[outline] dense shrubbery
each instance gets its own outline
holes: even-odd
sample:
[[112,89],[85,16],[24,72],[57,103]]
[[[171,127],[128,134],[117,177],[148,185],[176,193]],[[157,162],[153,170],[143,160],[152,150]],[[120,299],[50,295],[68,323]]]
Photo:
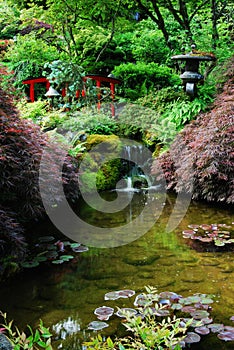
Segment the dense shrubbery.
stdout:
[[[168,183],[168,188],[175,189],[178,193],[183,191],[192,193],[194,199],[204,199],[208,201],[214,201],[226,203],[234,203],[234,160],[233,149],[234,145],[233,141],[234,127],[233,104],[234,83],[233,76],[233,66],[234,60],[232,59],[228,73],[231,78],[228,81],[224,86],[223,93],[217,97],[211,111],[204,114],[200,114],[196,120],[185,127],[183,131],[179,134],[168,152],[162,155],[159,159],[161,165]],[[152,170],[157,174],[157,164]]]
[[122,64],[118,66],[113,70],[113,74],[117,77],[122,80],[122,84],[118,87],[118,91],[120,95],[130,99],[134,100],[146,94],[151,90],[155,88],[160,89],[167,86],[176,85],[180,85],[180,80],[178,75],[172,73],[172,70],[166,66],[160,66],[156,63],[151,62],[147,64],[142,62],[135,63]]

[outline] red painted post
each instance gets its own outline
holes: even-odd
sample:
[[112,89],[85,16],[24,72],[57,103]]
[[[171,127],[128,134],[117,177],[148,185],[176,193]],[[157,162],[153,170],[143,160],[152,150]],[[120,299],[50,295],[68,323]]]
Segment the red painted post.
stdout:
[[101,89],[100,91],[101,87],[101,82],[100,80],[96,80],[97,94],[98,102],[97,106],[98,110],[100,110],[101,104]]
[[34,88],[34,84],[32,81],[30,84],[30,93],[29,91],[30,95],[30,99],[32,103],[33,102],[35,101]]

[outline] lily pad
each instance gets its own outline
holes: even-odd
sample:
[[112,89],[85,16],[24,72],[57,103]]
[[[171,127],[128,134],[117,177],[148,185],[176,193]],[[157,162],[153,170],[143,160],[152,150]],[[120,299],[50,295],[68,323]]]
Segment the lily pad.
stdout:
[[88,251],[90,249],[86,246],[80,246],[72,248],[72,252],[73,251],[77,253],[80,253]]
[[73,250],[73,248],[77,248],[81,246],[81,244],[79,243],[70,243],[70,246]]
[[196,333],[200,334],[201,335],[206,335],[210,333],[210,329],[208,327],[204,326],[200,327],[197,327],[194,329]]
[[74,258],[74,256],[70,255],[61,255],[60,258],[60,260],[67,261],[68,261]]
[[89,330],[93,330],[96,331],[101,330],[109,326],[106,322],[97,321],[93,321],[89,323],[88,328]]
[[113,315],[114,311],[114,309],[110,307],[104,306],[100,307],[99,307],[95,309],[94,314],[98,316],[96,317],[101,320],[107,320]]
[[224,240],[219,239],[215,239],[214,242],[215,245],[220,247],[221,246],[225,246],[225,244]]
[[52,263],[55,264],[60,264],[64,263],[64,260],[59,259],[57,260],[53,260]]
[[192,311],[191,315],[194,319],[199,320],[203,320],[201,319],[205,318],[209,316],[209,313],[205,310],[197,310],[193,312]]
[[234,341],[234,332],[228,331],[223,331],[218,334],[218,338],[225,341]]
[[109,292],[105,294],[104,299],[107,300],[117,300],[119,297],[118,291],[111,291],[113,292]]
[[175,303],[171,305],[171,309],[176,310],[181,310],[182,309],[182,305],[178,303]]
[[124,298],[128,298],[133,296],[134,294],[135,296],[135,291],[131,290],[120,290],[119,292],[118,290],[119,297]]
[[120,309],[116,312],[116,314],[117,316],[123,318],[127,317],[126,316],[126,313],[131,316],[135,315],[137,314],[137,310],[132,308],[122,308]]
[[194,343],[196,343],[200,341],[201,339],[201,337],[196,333],[192,332],[188,332],[185,338],[183,339],[185,343],[189,344]]
[[135,299],[134,304],[134,306],[142,306],[151,305],[152,303],[147,296],[148,295],[143,294],[139,294]]
[[169,310],[162,309],[164,310],[157,310],[155,313],[156,316],[163,317],[167,316],[171,313],[170,312]]
[[21,266],[25,268],[31,268],[39,266],[39,262],[34,260],[32,261],[30,261],[21,263]]
[[223,324],[219,324],[215,323],[217,324],[213,323],[215,324],[209,324],[207,327],[212,331],[210,332],[217,333],[218,333],[224,330],[224,326]]
[[120,298],[128,298],[133,296],[134,294],[135,296],[135,291],[131,290],[119,290],[117,291],[109,292],[105,294],[104,299],[107,300],[116,300]]

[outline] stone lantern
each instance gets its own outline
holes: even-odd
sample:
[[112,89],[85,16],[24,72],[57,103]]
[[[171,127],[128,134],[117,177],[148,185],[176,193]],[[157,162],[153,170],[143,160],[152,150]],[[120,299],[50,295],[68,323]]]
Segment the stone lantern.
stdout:
[[204,76],[203,75],[199,73],[199,65],[201,61],[215,61],[216,57],[212,54],[210,53],[200,52],[196,50],[195,51],[196,45],[191,45],[192,50],[190,53],[178,55],[171,57],[174,60],[185,61],[185,68],[184,72],[180,76],[183,82],[183,84],[185,88],[186,93],[192,97],[194,97],[196,93],[196,86],[199,82],[203,82],[204,78]]

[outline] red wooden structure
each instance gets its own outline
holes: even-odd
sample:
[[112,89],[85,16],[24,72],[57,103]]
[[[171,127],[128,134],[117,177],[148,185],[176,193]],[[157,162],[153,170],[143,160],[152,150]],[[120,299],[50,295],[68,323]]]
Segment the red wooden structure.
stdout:
[[[81,93],[84,98],[85,94],[85,82],[89,79],[96,81],[98,104],[97,106],[99,110],[101,106],[101,94],[100,89],[102,85],[102,83],[108,83],[110,87],[112,103],[111,104],[111,108],[112,116],[115,116],[115,108],[114,104],[115,94],[115,85],[121,83],[121,80],[118,79],[113,77],[108,76],[104,76],[93,74],[89,74],[83,78],[84,83],[84,87]],[[29,85],[29,97],[31,102],[35,102],[35,89],[34,91],[35,84],[40,83],[45,83],[46,89],[47,90],[49,89],[50,85],[49,80],[43,77],[41,78],[37,78],[25,80],[24,79],[23,84]],[[62,97],[66,96],[66,90],[65,87],[62,91]],[[80,91],[77,91],[76,95],[77,99],[80,95]]]

